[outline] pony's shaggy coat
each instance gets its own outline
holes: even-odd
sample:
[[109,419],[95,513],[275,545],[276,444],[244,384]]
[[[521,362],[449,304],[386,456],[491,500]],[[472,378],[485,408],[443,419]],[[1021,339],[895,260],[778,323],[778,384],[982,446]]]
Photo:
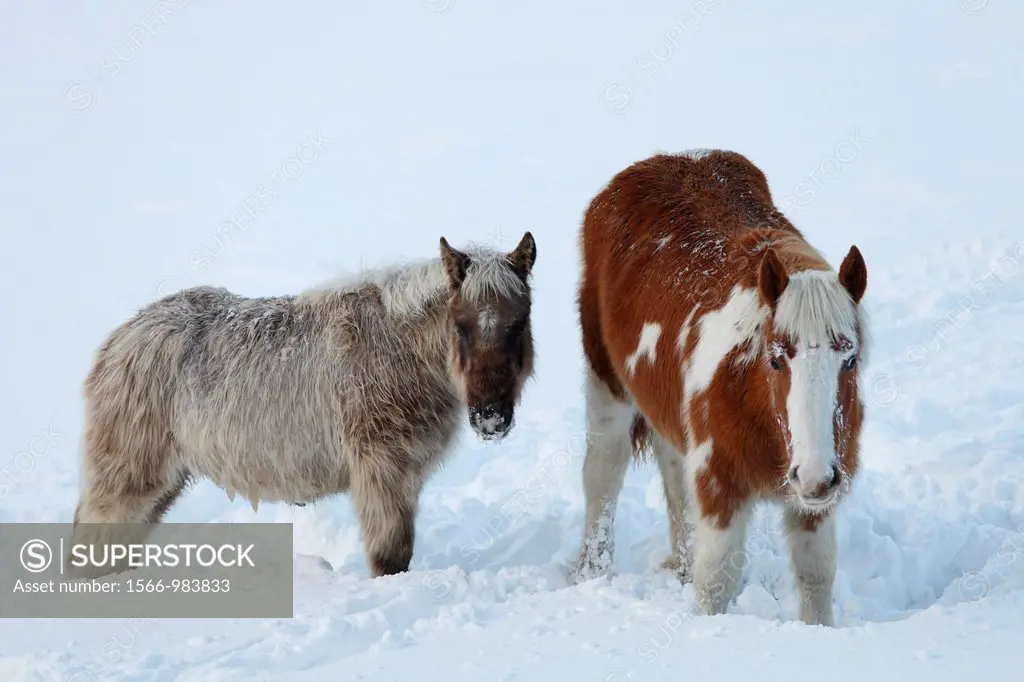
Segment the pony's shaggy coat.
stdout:
[[[201,287],[181,291],[153,303],[113,332],[99,350],[85,384],[84,485],[75,517],[75,542],[86,544],[115,540],[100,524],[151,524],[159,522],[192,478],[204,478],[250,500],[255,510],[260,500],[301,504],[350,491],[360,518],[372,574],[381,575],[407,570],[413,552],[414,522],[420,488],[451,445],[467,400],[471,420],[489,408],[510,414],[532,369],[529,275],[537,253],[533,237],[528,233],[509,255],[482,248],[458,252],[441,239],[441,258],[314,288],[296,297],[244,298],[219,288]],[[488,316],[511,333],[476,334],[471,345],[463,341],[456,321]],[[484,438],[501,437],[512,424],[474,420],[473,425]]]
[[[867,355],[866,323],[860,301],[866,286],[866,265],[854,246],[836,272],[774,205],[763,173],[742,155],[726,151],[701,150],[677,155],[660,154],[620,171],[588,206],[581,233],[583,269],[578,298],[583,347],[590,367],[587,388],[588,445],[583,474],[588,513],[575,577],[582,580],[606,572],[612,560],[614,511],[631,452],[655,454],[662,475],[670,524],[672,555],[666,564],[695,585],[703,613],[723,612],[738,583],[742,566],[744,526],[758,500],[781,502],[801,596],[801,617],[808,622],[832,623],[831,587],[835,571],[834,506],[857,472],[859,435],[863,412],[857,384],[857,362]],[[695,546],[689,548],[692,527],[696,527]]]

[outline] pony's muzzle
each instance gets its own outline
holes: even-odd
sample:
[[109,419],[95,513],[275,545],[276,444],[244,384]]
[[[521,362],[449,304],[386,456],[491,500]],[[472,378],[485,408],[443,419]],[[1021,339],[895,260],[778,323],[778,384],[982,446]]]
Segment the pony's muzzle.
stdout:
[[469,408],[471,425],[478,435],[485,440],[501,439],[509,432],[514,424],[514,408],[510,405],[502,405],[498,403],[491,403],[479,408],[475,407]]
[[818,476],[808,473],[808,469],[801,470],[801,466],[795,465],[790,470],[788,476],[788,482],[795,491],[801,502],[809,506],[824,506],[834,502],[842,481],[842,472],[836,464],[822,476]]

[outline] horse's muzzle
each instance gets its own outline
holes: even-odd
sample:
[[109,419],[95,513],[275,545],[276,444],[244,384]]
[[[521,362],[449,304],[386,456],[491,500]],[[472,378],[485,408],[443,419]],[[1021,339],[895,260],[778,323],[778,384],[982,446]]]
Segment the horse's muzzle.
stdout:
[[795,466],[789,471],[788,482],[802,505],[813,510],[820,510],[825,509],[835,504],[838,499],[843,480],[843,475],[841,469],[835,465],[826,476],[818,478],[801,477],[800,467]]
[[479,437],[484,440],[501,440],[509,433],[514,425],[514,408],[510,406],[503,406],[496,403],[492,403],[481,407],[474,406],[469,408],[470,424]]

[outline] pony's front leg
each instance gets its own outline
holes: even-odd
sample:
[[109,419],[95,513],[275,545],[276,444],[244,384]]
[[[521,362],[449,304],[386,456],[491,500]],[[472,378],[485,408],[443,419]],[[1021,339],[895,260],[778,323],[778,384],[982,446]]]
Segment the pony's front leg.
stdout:
[[800,598],[800,619],[806,623],[830,626],[834,625],[832,591],[837,565],[837,551],[836,528],[833,514],[829,513],[823,517],[808,517],[788,508],[784,511],[785,525],[791,558],[791,565],[795,575]]
[[415,533],[415,522],[422,477],[402,467],[399,458],[388,452],[374,452],[359,459],[357,465],[353,467],[351,492],[361,522],[365,549],[372,576],[378,577],[407,571],[412,558]]
[[702,513],[696,524],[696,534],[694,552],[694,583],[697,595],[699,610],[702,615],[714,615],[724,613],[737,588],[744,568],[748,562],[744,546],[747,526],[754,506],[747,503],[731,515],[723,527],[719,522],[721,517],[717,515],[712,516]]

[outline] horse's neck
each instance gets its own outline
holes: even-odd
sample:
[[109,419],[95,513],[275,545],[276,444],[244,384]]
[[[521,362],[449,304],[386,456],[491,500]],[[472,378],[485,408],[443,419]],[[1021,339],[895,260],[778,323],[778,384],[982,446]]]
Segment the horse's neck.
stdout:
[[450,346],[450,334],[451,322],[447,307],[447,300],[443,293],[439,296],[426,299],[417,308],[414,314],[398,313],[389,313],[392,317],[394,332],[401,335],[415,347],[417,356],[435,373],[440,377],[449,378],[448,361]]
[[373,283],[379,288],[382,301],[388,314],[397,318],[416,317],[430,314],[437,305],[443,305],[450,285],[440,258],[411,264],[393,270],[381,272],[367,278],[367,283]]
[[434,351],[441,354],[443,362],[447,362],[450,338],[451,321],[445,299],[432,303],[424,309],[424,313],[422,319],[423,323],[419,328],[419,340]]

